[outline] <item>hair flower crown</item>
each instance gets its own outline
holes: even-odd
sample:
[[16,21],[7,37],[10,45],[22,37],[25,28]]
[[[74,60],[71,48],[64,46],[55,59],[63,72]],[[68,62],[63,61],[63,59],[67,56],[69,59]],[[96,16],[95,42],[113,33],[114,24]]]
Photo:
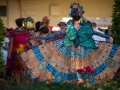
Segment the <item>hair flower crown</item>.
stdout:
[[83,17],[83,14],[86,12],[83,10],[83,6],[79,6],[81,5],[78,3],[74,3],[76,2],[72,3],[71,2],[70,9],[71,7],[71,11],[69,15],[70,15],[70,17],[78,16]]

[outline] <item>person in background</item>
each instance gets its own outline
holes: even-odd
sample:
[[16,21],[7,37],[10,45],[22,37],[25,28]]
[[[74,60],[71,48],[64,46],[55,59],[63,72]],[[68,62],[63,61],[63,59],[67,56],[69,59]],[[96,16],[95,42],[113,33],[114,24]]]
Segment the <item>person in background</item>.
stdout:
[[32,29],[32,31],[29,31],[29,36],[28,41],[29,41],[28,45],[30,45],[30,48],[34,46],[38,45],[37,38],[35,37],[39,36],[40,32],[39,34],[39,31],[35,31],[35,33]]
[[98,28],[99,31],[104,31],[100,28]]
[[[17,26],[17,27],[16,29],[11,31],[11,39],[9,53],[9,57],[7,65],[10,69],[11,71],[11,76],[14,77],[12,78],[17,77],[19,83],[21,75],[24,74],[21,72],[25,70],[25,69],[24,65],[20,59],[19,56],[20,51],[19,51],[22,46],[22,50],[28,49],[29,48],[27,44],[28,42],[29,35],[25,28],[27,26],[23,26],[22,24],[24,20],[26,20],[25,18],[19,18],[15,20],[15,22]],[[29,19],[30,19],[31,18],[26,18]],[[28,20],[28,22],[29,21],[31,20]]]
[[10,33],[9,30],[11,29],[7,29],[5,26],[4,28],[4,33],[5,37],[11,38],[10,37]]
[[[66,28],[67,23],[66,25],[65,21],[62,20],[57,24],[60,28],[60,30],[65,30]],[[64,33],[64,35],[56,37],[57,40],[62,38],[66,35]]]
[[[10,34],[12,33],[10,33],[13,29],[12,28],[8,29],[9,28],[4,27],[3,32],[4,36],[5,44],[2,45],[4,46],[2,50],[4,54],[4,57],[6,70],[4,74],[4,79],[8,79],[9,76],[10,78],[10,70],[8,66],[7,67],[8,59],[8,53],[10,45],[10,40],[11,42],[10,38]],[[5,47],[5,45],[6,45],[6,46]]]
[[41,33],[41,39],[49,35],[49,28],[47,27],[43,27],[40,29]]
[[35,35],[36,37],[40,35],[39,29],[42,22],[41,21],[37,21],[35,24]]
[[66,24],[65,21],[61,20],[58,24],[58,25],[60,28],[62,30],[66,28]]
[[[41,40],[45,39],[43,38],[53,33],[52,31],[52,27],[50,26],[49,25],[50,19],[46,16],[45,15],[42,19],[42,22],[41,23],[39,22],[36,23],[36,30],[38,30],[40,34],[39,33],[39,37],[38,35],[37,37],[39,44],[42,44]],[[52,41],[56,39],[53,38],[49,41],[53,40]],[[39,28],[38,29],[38,27],[39,27]]]
[[111,35],[112,34],[111,29],[111,25],[109,25],[107,30],[105,32],[106,35]]
[[6,66],[8,54],[9,47],[9,43],[10,41],[8,37],[7,36],[8,32],[6,28],[5,27],[3,32],[4,36],[4,40],[1,51],[3,53],[3,57],[4,63],[6,69],[4,73],[3,78],[6,79],[7,73],[7,68],[9,67]]
[[[95,41],[96,44],[101,41],[104,42],[106,42],[106,39],[103,37],[101,37],[97,35],[93,35],[92,37]],[[103,34],[105,33],[97,29],[97,24],[94,22],[92,22],[92,26],[93,30]]]
[[[45,36],[46,38],[49,34],[49,28],[45,26],[45,27],[40,28],[39,30],[41,34],[37,37],[38,41],[40,41],[39,44],[43,44],[45,42],[41,42],[42,39],[43,41]],[[48,41],[53,41],[55,39],[53,38]]]

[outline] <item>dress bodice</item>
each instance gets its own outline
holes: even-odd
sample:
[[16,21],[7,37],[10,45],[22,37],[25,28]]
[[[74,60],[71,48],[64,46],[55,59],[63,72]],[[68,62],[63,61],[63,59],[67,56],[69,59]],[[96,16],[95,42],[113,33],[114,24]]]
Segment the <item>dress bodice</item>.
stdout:
[[95,43],[93,39],[92,38],[93,34],[93,30],[90,22],[88,22],[84,25],[78,30],[76,30],[71,20],[67,23],[66,33],[66,37],[64,39],[64,43],[66,46],[70,46],[74,44],[77,48],[78,45],[85,47],[86,48],[91,48],[95,49],[96,47],[95,48]]
[[28,39],[28,33],[24,31],[23,31],[16,30],[12,32],[13,40],[13,46],[14,48],[18,48],[19,46],[19,44],[23,44],[24,45],[28,42],[27,37]]

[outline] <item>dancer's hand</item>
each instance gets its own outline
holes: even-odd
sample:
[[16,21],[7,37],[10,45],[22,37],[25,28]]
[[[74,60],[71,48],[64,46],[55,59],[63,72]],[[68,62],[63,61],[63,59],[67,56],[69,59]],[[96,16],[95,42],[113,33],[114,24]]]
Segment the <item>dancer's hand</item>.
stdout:
[[113,43],[113,38],[111,36],[109,39],[109,43]]

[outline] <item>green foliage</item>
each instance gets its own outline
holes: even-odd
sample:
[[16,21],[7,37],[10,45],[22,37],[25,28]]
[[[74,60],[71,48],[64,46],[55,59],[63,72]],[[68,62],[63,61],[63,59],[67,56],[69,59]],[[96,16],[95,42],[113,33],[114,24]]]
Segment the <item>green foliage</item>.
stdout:
[[[110,81],[104,82],[101,84],[91,85],[89,86],[85,84],[78,84],[76,85],[75,83],[71,82],[58,83],[56,82],[46,84],[46,81],[42,82],[34,82],[36,83],[28,82],[26,83],[25,81],[19,84],[13,83],[15,84],[6,84],[2,85],[1,89],[4,90],[120,90],[120,85],[119,81],[120,83],[120,78],[116,79]],[[13,81],[14,83],[14,80]]]
[[113,10],[112,15],[112,24],[113,22],[112,27],[112,37],[114,38],[115,42],[116,43],[120,44],[120,0],[114,0]]
[[[2,44],[4,39],[3,33],[4,25],[2,20],[1,19],[0,17],[0,48]],[[1,47],[0,50],[0,74],[4,71],[4,67],[3,54],[1,52]]]
[[100,88],[100,90],[120,90],[120,85],[119,81],[120,83],[120,78],[116,78],[116,79],[105,82],[101,83],[103,84],[97,85],[96,84],[95,88]]

